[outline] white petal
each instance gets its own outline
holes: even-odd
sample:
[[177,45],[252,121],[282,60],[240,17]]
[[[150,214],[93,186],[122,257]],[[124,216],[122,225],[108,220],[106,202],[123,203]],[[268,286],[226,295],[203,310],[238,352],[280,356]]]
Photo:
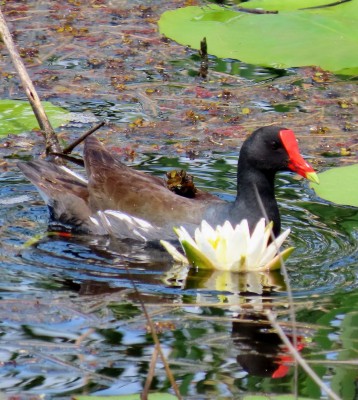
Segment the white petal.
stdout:
[[221,235],[227,239],[231,238],[232,237],[234,233],[234,229],[230,222],[227,219],[222,227],[218,226],[217,229],[218,229],[219,227]]
[[[246,260],[246,254],[250,237],[249,234],[249,230],[247,220],[243,220],[240,224],[236,225],[234,229],[230,222],[226,221],[223,226],[217,228],[220,232],[221,241],[218,250],[220,253],[219,257],[225,265],[225,270],[232,270],[239,271],[244,260]],[[225,257],[223,252],[225,251]]]
[[[203,254],[215,265],[217,264],[217,259],[215,250],[212,245],[213,240],[213,236],[216,236],[216,234],[212,227],[204,220],[201,225],[202,229],[198,228],[195,231],[195,241],[186,230],[186,229],[182,227],[175,229],[175,232],[178,234],[180,242],[184,240],[188,242],[199,251]],[[186,250],[183,248],[184,252]],[[204,235],[207,234],[208,236]]]
[[230,270],[239,271],[243,263],[246,259],[247,250],[249,241],[249,234],[248,225],[246,220],[236,226],[231,237],[227,239],[227,263],[231,264]]
[[225,250],[225,263],[228,265],[234,264],[240,256],[237,251],[239,245],[238,242],[240,239],[240,235],[237,234],[230,224],[230,226],[227,225],[226,230],[225,227],[221,236],[220,245],[220,249],[218,248],[221,252]]
[[215,251],[217,261],[217,265],[219,269],[226,270],[230,270],[230,267],[232,263],[230,259],[229,261],[228,255],[229,256],[227,247],[227,243],[228,243],[225,237],[221,236],[218,238],[218,242]]
[[192,246],[197,247],[197,246],[195,242],[185,228],[181,226],[180,228],[174,228],[174,231],[177,235],[180,242],[185,241],[189,242]]
[[281,246],[288,236],[290,232],[290,229],[286,229],[283,233],[279,235],[277,239],[271,243],[270,244],[266,249],[264,254],[260,262],[260,267],[263,267],[269,262],[273,259],[278,252]]
[[240,222],[235,228],[234,238],[235,236],[238,240],[238,248],[236,251],[238,255],[247,254],[249,244],[250,240],[250,234],[249,230],[248,221],[245,219]]
[[203,238],[206,238],[206,240],[210,240],[212,238],[216,237],[216,233],[214,229],[211,225],[207,223],[208,222],[204,220],[201,222],[201,226],[195,230],[195,240],[197,235]]
[[282,247],[281,246],[288,236],[290,232],[290,228],[288,228],[276,238],[274,242],[275,242],[278,248]]
[[208,243],[215,243],[216,240],[218,236],[218,233],[214,230],[212,226],[208,224],[205,220],[203,220],[200,227],[196,229],[194,234],[195,240],[199,248],[202,244],[206,245]]
[[217,266],[220,264],[220,260],[218,257],[217,246],[214,248],[211,241],[204,241],[204,240],[199,243],[197,243],[197,246],[200,250],[213,264]]
[[247,263],[249,269],[255,269],[259,264],[265,250],[267,244],[264,241],[266,237],[265,232],[265,220],[262,218],[257,224],[251,237],[247,254],[248,258]]
[[273,230],[273,222],[271,221],[270,223],[266,225],[265,230],[264,239],[265,247],[267,247],[267,244],[270,238],[274,238],[274,236],[272,232]]

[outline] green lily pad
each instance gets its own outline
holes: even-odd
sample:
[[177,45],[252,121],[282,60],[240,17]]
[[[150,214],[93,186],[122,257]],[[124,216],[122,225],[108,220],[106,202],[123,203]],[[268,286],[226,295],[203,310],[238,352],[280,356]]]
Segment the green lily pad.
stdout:
[[[0,136],[25,132],[39,127],[30,104],[29,102],[17,100],[0,100]],[[66,123],[70,120],[70,115],[68,111],[49,102],[45,101],[42,104],[51,123],[54,128]]]
[[278,14],[255,14],[238,12],[215,5],[208,7],[187,7],[163,13],[159,21],[160,32],[181,44],[198,49],[202,39],[206,37],[208,45],[208,52],[221,58],[231,58],[254,64],[277,68],[283,68],[316,65],[324,69],[344,74],[354,74],[358,72],[358,31],[356,27],[356,16],[358,12],[358,1],[352,1],[331,7],[307,10],[298,9],[310,6],[321,5],[324,1],[301,1],[257,0],[243,3],[246,8],[260,7],[266,10],[279,10]]
[[357,183],[358,173],[358,164],[348,166],[333,168],[318,174],[320,182],[319,186],[311,182],[310,187],[313,188],[318,196],[324,199],[338,204],[358,207],[358,187]]

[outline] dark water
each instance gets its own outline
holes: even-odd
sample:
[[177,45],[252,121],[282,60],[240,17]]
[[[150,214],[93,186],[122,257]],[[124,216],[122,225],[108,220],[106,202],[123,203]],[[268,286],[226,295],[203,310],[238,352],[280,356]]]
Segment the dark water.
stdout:
[[[44,395],[48,398],[67,397],[73,394],[123,394],[140,392],[144,384],[154,346],[138,298],[138,291],[157,327],[161,344],[184,396],[195,399],[214,399],[241,398],[248,393],[293,393],[295,386],[301,396],[317,399],[326,397],[303,371],[299,370],[296,384],[291,359],[265,320],[264,309],[273,311],[290,337],[287,289],[281,274],[267,276],[256,286],[254,277],[246,277],[247,283],[234,276],[196,274],[192,270],[185,281],[176,278],[173,263],[160,247],[111,240],[103,237],[47,235],[47,210],[36,190],[16,171],[0,174],[1,235],[0,258],[0,333],[0,394]],[[344,399],[355,399],[357,395],[357,366],[350,361],[357,358],[358,316],[357,241],[358,211],[354,208],[332,205],[317,199],[304,182],[298,181],[290,174],[282,173],[277,180],[277,196],[281,206],[283,226],[293,228],[289,240],[296,249],[287,264],[298,326],[298,347],[305,359],[312,362],[313,370]],[[197,185],[214,192],[227,199],[234,198],[236,158],[233,154],[215,154],[210,157],[195,160],[149,155],[135,161],[136,167],[162,176],[167,169],[186,168],[195,175]],[[162,363],[158,361],[152,389],[166,392],[169,388]],[[239,286],[243,294],[235,293]],[[35,238],[33,245],[26,242]]]

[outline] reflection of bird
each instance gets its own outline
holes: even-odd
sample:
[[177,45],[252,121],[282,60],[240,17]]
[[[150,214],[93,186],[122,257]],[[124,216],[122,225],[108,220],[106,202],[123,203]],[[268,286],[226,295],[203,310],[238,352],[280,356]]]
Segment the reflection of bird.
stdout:
[[[294,360],[287,350],[282,344],[282,340],[269,324],[265,323],[268,319],[262,315],[253,315],[249,317],[254,321],[240,322],[233,321],[232,334],[236,349],[240,350],[236,358],[239,364],[250,374],[256,376],[276,378],[282,378],[287,375]],[[301,351],[305,346],[303,336],[297,336],[296,350]],[[288,335],[289,339],[293,342],[292,336]]]
[[[194,199],[179,196],[168,189],[164,180],[136,170],[125,165],[112,154],[94,137],[88,137],[85,142],[84,151],[84,160],[88,181],[68,169],[46,161],[33,161],[26,163],[19,163],[19,167],[28,179],[34,183],[44,197],[49,207],[51,219],[65,226],[70,226],[82,232],[101,234],[109,233],[121,238],[153,239],[173,237],[172,226],[182,225],[191,230],[204,219],[212,225],[221,224],[226,220],[230,220],[232,224],[237,224],[244,218],[248,219],[250,230],[266,212],[268,220],[273,220],[275,236],[280,232],[280,216],[274,193],[274,178],[277,171],[284,170],[291,170],[311,180],[317,179],[313,169],[300,155],[296,139],[292,130],[272,126],[258,129],[243,143],[238,164],[238,193],[234,202],[227,202],[201,190],[196,191]],[[265,210],[263,213],[260,199]]]

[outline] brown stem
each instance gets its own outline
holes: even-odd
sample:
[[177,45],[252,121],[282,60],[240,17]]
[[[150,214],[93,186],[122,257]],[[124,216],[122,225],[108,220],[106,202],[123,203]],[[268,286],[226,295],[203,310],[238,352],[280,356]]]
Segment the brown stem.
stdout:
[[142,400],[147,400],[151,384],[154,377],[155,372],[155,368],[159,354],[159,352],[157,346],[155,346],[154,349],[150,363],[146,381],[142,392],[140,396]]
[[93,127],[84,134],[70,145],[65,148],[62,152],[63,154],[67,154],[72,152],[72,150],[90,135],[100,128],[105,125],[105,122],[103,121]]
[[[152,363],[156,362],[156,359],[159,355],[161,359],[165,369],[167,377],[178,399],[178,400],[182,400],[182,397],[180,393],[179,388],[174,378],[174,376],[171,370],[168,362],[162,350],[155,326],[148,312],[144,301],[141,294],[138,289],[133,277],[127,265],[125,265],[126,269],[129,274],[133,288],[136,294],[144,314],[146,320],[150,329],[150,332],[155,345],[155,351],[158,355],[155,354],[152,359],[151,368],[153,367]],[[145,391],[142,398],[145,398],[146,394]]]
[[85,164],[84,163],[83,159],[77,158],[66,154],[54,152],[52,152],[48,155],[58,157],[62,159],[73,163],[79,166],[84,167]]
[[264,10],[260,9],[252,9],[241,7],[234,7],[235,10],[241,12],[252,14],[278,14],[278,11],[273,10],[273,11]]
[[304,10],[317,9],[330,7],[338,5],[351,1],[352,0],[341,0],[331,3],[318,6],[315,6],[298,9],[300,10]]
[[36,91],[13,41],[0,7],[0,33],[3,41],[9,52],[12,61],[19,75],[22,84],[44,137],[46,142],[46,156],[51,152],[61,152],[61,147],[57,137],[50,123]]

